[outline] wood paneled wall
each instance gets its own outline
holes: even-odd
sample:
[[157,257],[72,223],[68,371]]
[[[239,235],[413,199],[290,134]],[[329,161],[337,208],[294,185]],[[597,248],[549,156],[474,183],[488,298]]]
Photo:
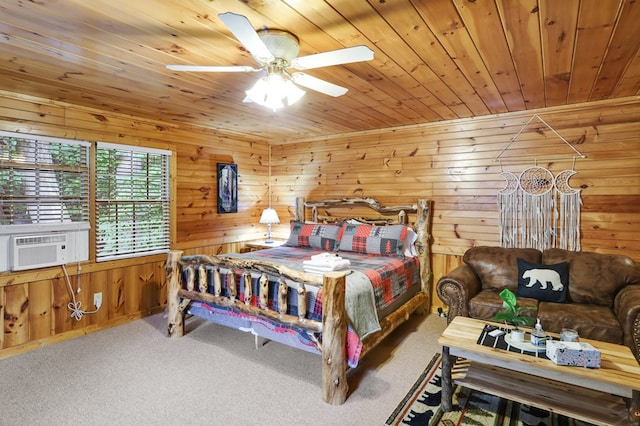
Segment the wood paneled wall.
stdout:
[[[268,201],[268,144],[264,141],[251,140],[231,134],[112,114],[0,91],[0,130],[152,147],[173,150],[172,166],[173,194],[172,248],[183,249],[186,254],[199,253],[210,254],[237,251],[240,247],[238,241],[259,238],[266,230],[257,224],[260,213]],[[11,355],[129,321],[163,309],[166,301],[165,287],[164,254],[120,261],[96,263],[92,260],[78,265],[67,265],[68,282],[61,267],[46,268],[17,273],[0,272],[0,359]],[[239,210],[237,214],[218,215],[216,211],[216,166],[218,162],[239,164]],[[96,314],[86,314],[77,322],[67,307],[72,300],[71,290],[84,311],[93,311],[93,293],[102,292],[103,306]],[[76,293],[79,284],[82,291]]]
[[[614,102],[608,101],[580,105],[573,108],[553,108],[523,113],[503,114],[479,119],[463,120],[306,140],[273,147],[274,190],[278,205],[292,206],[296,196],[318,199],[330,197],[361,196],[374,197],[386,204],[404,202],[408,199],[429,198],[434,201],[433,246],[434,282],[458,264],[467,248],[480,245],[499,245],[497,192],[506,187],[501,171],[509,171],[518,175],[527,168],[537,166],[547,168],[555,175],[560,171],[575,168],[576,173],[570,180],[571,187],[580,189],[582,201],[581,250],[624,254],[640,261],[640,99],[636,97]],[[585,155],[586,159],[574,159],[573,147]],[[433,292],[433,310],[440,304]],[[536,112],[542,120],[536,117],[526,126]],[[287,230],[277,229],[285,236]]]

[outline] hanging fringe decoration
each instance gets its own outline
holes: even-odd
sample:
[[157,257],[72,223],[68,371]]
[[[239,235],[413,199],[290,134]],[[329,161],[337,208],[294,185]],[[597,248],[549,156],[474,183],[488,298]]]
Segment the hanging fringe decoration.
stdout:
[[555,178],[549,170],[536,166],[524,170],[519,177],[509,171],[500,173],[507,182],[504,189],[498,191],[498,202],[500,243],[502,247],[535,248],[541,250],[554,247],[575,251],[580,251],[580,217],[581,207],[580,190],[569,187],[568,179],[577,172],[573,170],[566,170],[559,173]]
[[519,204],[518,183],[518,179],[515,174],[508,172],[502,172],[501,174],[507,182],[503,190],[498,191],[499,230],[500,234],[501,247],[518,247],[518,208]]
[[[580,190],[569,187],[568,180],[575,172],[575,159],[587,157],[574,147],[541,117],[535,113],[520,129],[496,157],[493,161],[500,161],[502,175],[507,182],[506,187],[498,192],[499,230],[501,247],[535,248],[541,250],[554,247],[575,251],[580,251],[580,215],[581,207]],[[534,119],[540,121],[558,138],[573,151],[573,170],[563,170],[555,178],[549,170],[537,166],[537,158],[535,166],[524,170],[518,178],[512,173],[502,171],[503,155],[520,136]],[[522,161],[522,157],[516,157],[514,161]]]
[[520,218],[522,243],[521,247],[543,250],[551,246],[553,230],[553,221],[554,201],[552,192],[554,181],[553,175],[549,170],[536,166],[524,170],[521,174],[518,181],[519,186],[522,191]]
[[577,173],[573,170],[564,170],[556,176],[554,184],[559,200],[559,213],[556,234],[556,239],[553,246],[567,250],[576,251],[581,251],[580,238],[580,215],[582,202],[579,189],[575,189],[570,187],[568,182],[571,176]]

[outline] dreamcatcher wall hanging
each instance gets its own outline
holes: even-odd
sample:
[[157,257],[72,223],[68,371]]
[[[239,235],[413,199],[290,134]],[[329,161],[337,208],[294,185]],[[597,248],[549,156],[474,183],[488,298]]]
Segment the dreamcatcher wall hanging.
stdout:
[[500,158],[535,117],[539,120],[574,151],[572,169],[559,172],[555,177],[551,171],[537,165],[524,169],[519,176],[510,172],[500,171],[506,182],[505,188],[498,192],[499,227],[501,247],[535,248],[541,250],[554,247],[575,251],[580,251],[580,219],[581,205],[580,190],[571,188],[568,181],[575,173],[575,157],[586,158],[541,118],[534,114],[500,153],[494,161],[502,161]]

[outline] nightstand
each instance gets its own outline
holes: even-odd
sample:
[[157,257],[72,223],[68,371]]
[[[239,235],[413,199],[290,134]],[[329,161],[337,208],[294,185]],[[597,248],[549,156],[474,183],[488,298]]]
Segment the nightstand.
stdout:
[[286,243],[287,240],[283,239],[277,239],[273,238],[273,243],[265,243],[266,239],[253,240],[245,242],[245,251],[254,251],[271,248],[280,246]]

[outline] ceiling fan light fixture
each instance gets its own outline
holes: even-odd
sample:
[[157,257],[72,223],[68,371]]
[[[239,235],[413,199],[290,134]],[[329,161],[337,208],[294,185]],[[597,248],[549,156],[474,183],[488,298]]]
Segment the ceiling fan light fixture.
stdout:
[[270,73],[266,76],[259,79],[253,87],[245,92],[247,96],[244,102],[253,102],[266,107],[275,111],[285,106],[285,100],[288,107],[298,101],[306,92],[298,87],[292,82],[287,74],[276,70]]
[[287,99],[287,104],[290,106],[299,100],[304,96],[306,92],[295,85],[292,81],[288,79],[285,83],[285,91]]

